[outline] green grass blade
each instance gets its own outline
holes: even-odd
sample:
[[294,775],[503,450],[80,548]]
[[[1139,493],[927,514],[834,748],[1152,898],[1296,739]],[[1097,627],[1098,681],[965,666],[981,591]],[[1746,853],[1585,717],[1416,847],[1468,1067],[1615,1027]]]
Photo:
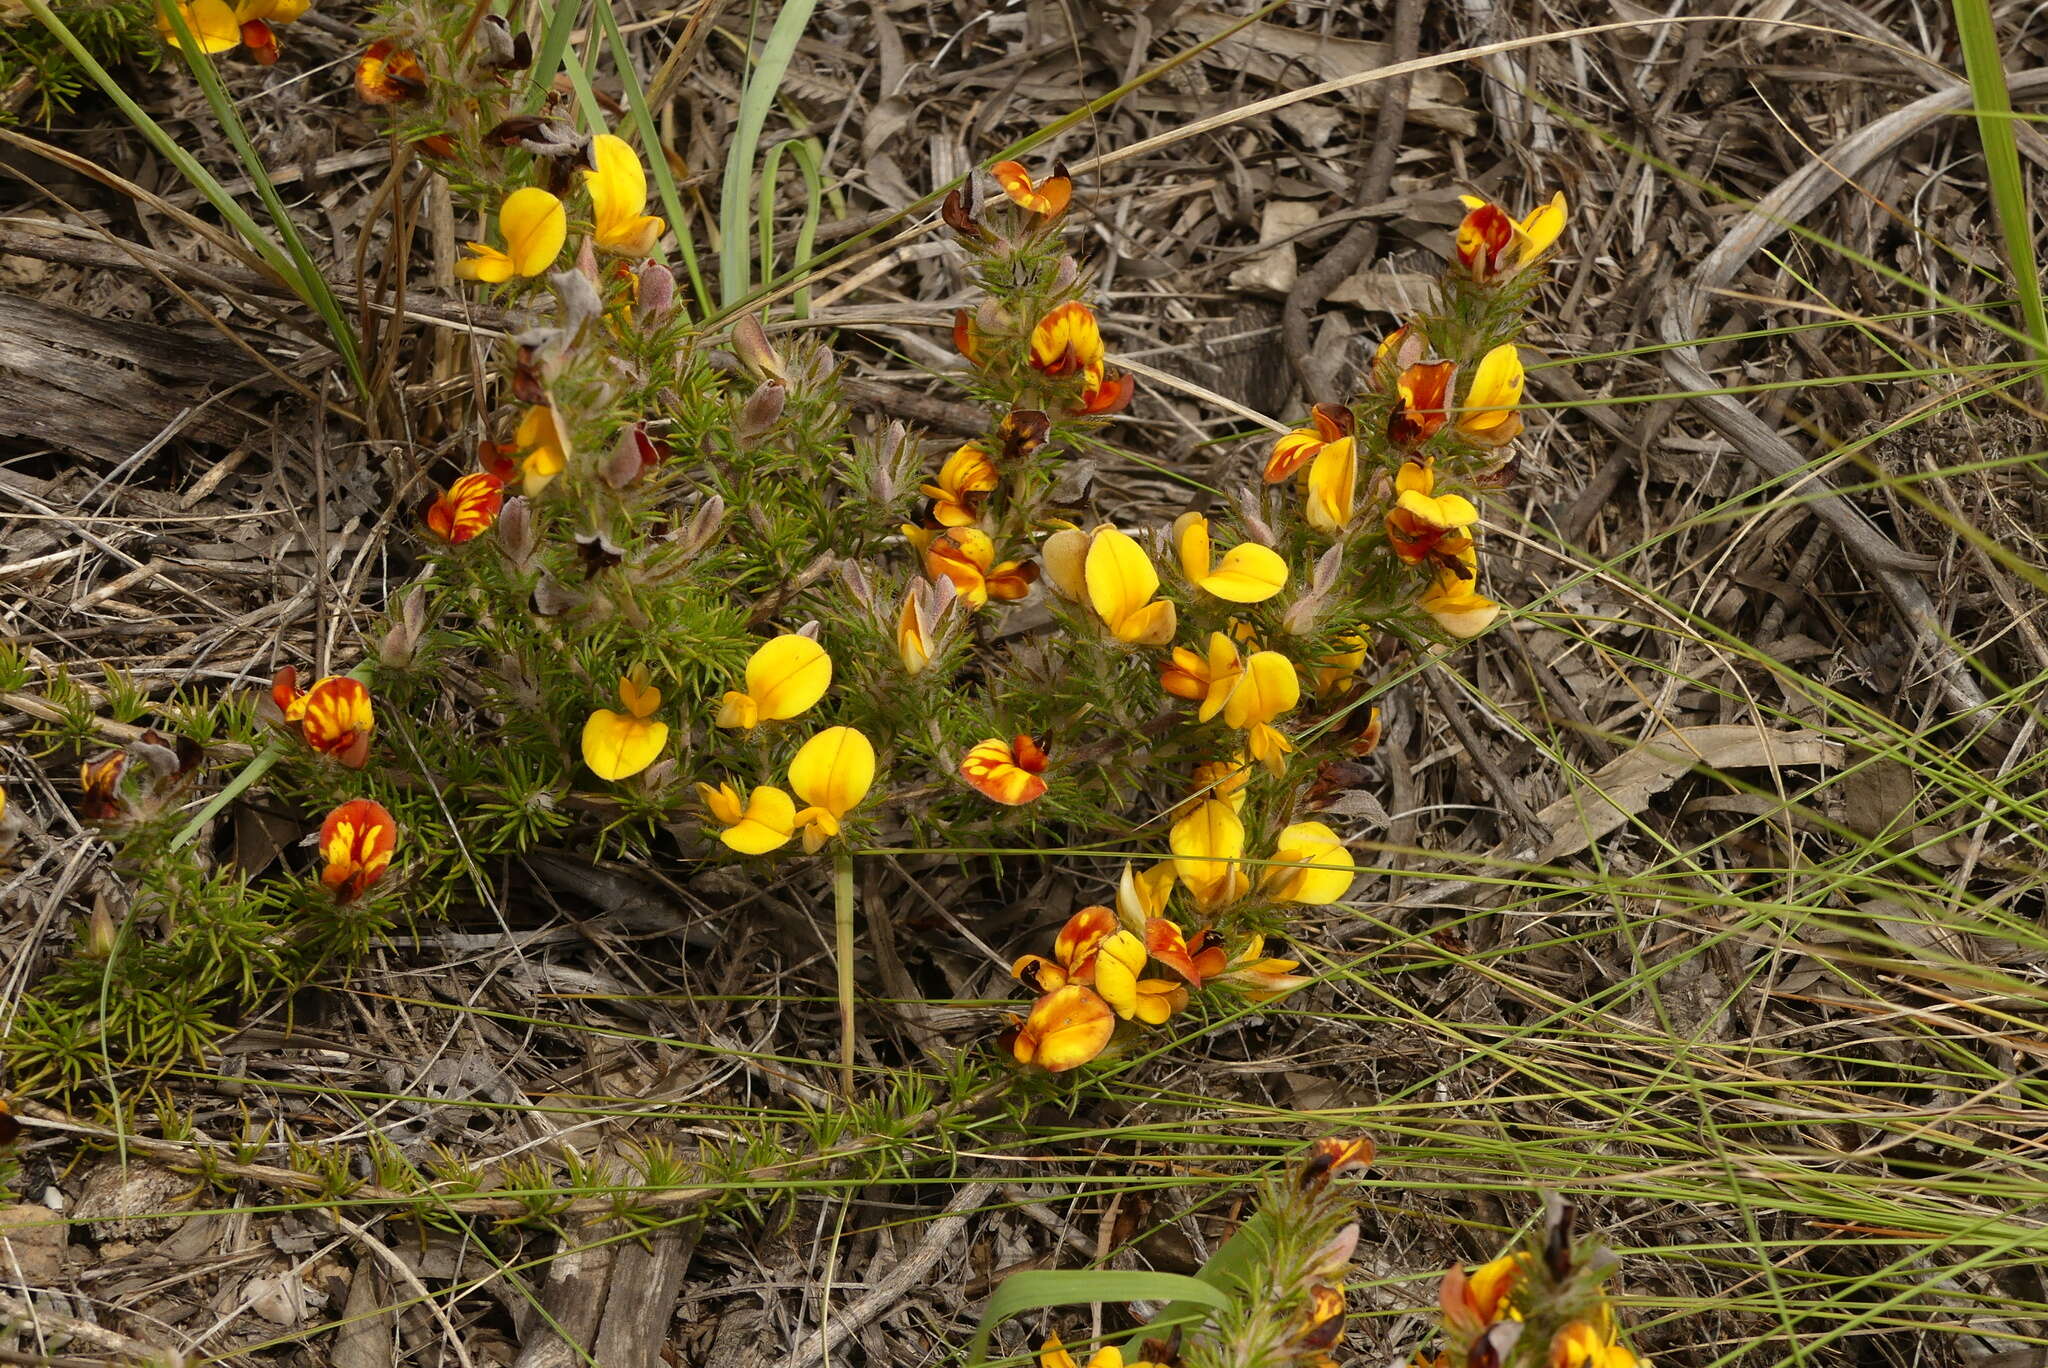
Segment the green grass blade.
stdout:
[[1207,1308],[1222,1308],[1230,1303],[1226,1293],[1211,1283],[1186,1275],[1133,1270],[1054,1270],[1034,1269],[1015,1273],[1006,1278],[991,1297],[968,1348],[965,1360],[969,1368],[978,1368],[987,1361],[987,1344],[994,1327],[1005,1319],[1022,1312],[1056,1306],[1091,1304],[1096,1302],[1166,1299],[1177,1305],[1189,1304]]
[[173,5],[163,10],[180,36],[183,52],[224,131],[234,144],[245,171],[262,200],[283,244],[266,232],[206,168],[181,146],[132,98],[48,6],[47,0],[24,0],[30,10],[139,132],[260,256],[301,301],[320,315],[360,394],[368,387],[352,331],[324,276],[318,270],[243,127],[211,61],[199,50],[183,14]]
[[2038,272],[2031,219],[2019,157],[2009,90],[1988,0],[1952,0],[1966,69],[1974,97],[1976,121],[1985,158],[1988,184],[2004,241],[2011,277],[2018,292],[2025,332],[2032,340],[2036,357],[2048,361],[2048,317]]
[[562,67],[582,6],[574,0],[564,0],[550,11],[531,70],[531,79],[524,103],[524,112],[532,113],[538,110],[552,87],[554,76]]
[[[764,280],[775,273],[773,205],[780,159],[785,152],[792,153],[805,180],[806,206],[795,245],[791,271],[801,275],[811,258],[825,190],[817,148],[810,139],[790,139],[772,146],[764,157],[760,181],[757,223],[759,259]],[[793,291],[792,305],[795,318],[808,318],[810,291],[808,283]]]
[[675,179],[624,38],[609,4],[601,4],[596,9],[627,97],[628,112],[674,235],[695,296],[699,317],[711,313],[711,300],[702,277],[689,222]]
[[721,303],[729,308],[748,294],[751,276],[747,247],[753,199],[748,193],[761,132],[781,81],[816,5],[816,0],[789,0],[770,30],[759,59],[745,83],[733,138],[727,156],[720,197],[720,261]]

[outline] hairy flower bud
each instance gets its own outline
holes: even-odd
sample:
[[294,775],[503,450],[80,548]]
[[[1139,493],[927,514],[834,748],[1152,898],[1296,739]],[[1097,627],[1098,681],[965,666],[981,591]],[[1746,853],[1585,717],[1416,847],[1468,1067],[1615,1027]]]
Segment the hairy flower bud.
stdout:
[[588,323],[603,315],[603,303],[594,281],[594,261],[587,275],[579,263],[579,269],[553,272],[548,278],[557,295],[560,308],[563,333],[573,336]]
[[758,316],[749,313],[736,320],[732,330],[732,346],[734,354],[750,375],[757,380],[772,379],[786,382],[787,374],[782,357],[771,342]]
[[377,654],[380,663],[390,669],[405,669],[411,665],[427,627],[426,614],[426,593],[424,585],[415,585],[403,602],[393,622],[378,643]]
[[503,503],[496,526],[499,550],[515,571],[523,572],[529,570],[538,547],[538,534],[530,501],[521,496],[516,496]]
[[663,264],[651,261],[641,267],[638,274],[636,289],[639,319],[646,322],[660,323],[673,307],[676,283],[673,273]]
[[786,406],[788,388],[780,381],[771,379],[762,382],[743,404],[735,428],[735,435],[741,444],[750,446],[771,431],[779,420]]
[[679,553],[686,558],[699,554],[715,540],[719,533],[726,511],[725,501],[715,493],[708,496],[692,515],[689,521],[675,540]]

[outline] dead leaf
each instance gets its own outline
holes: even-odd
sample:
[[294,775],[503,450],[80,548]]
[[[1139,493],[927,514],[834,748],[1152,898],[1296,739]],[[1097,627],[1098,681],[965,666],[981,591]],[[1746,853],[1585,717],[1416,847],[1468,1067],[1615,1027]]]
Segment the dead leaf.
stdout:
[[[1328,36],[1263,21],[1241,26],[1205,51],[1202,58],[1209,64],[1292,89],[1300,85],[1304,69],[1322,80],[1336,80],[1375,70],[1390,62],[1386,44]],[[1470,137],[1477,131],[1477,119],[1462,84],[1447,71],[1414,72],[1409,103],[1409,121]],[[1202,8],[1175,16],[1173,32],[1204,40],[1242,23],[1241,17]],[[1370,107],[1378,105],[1380,83],[1367,83],[1345,93]]]
[[1585,849],[1648,808],[1649,801],[1696,766],[1727,770],[1772,766],[1841,765],[1843,747],[1813,731],[1769,732],[1752,726],[1721,724],[1676,728],[1643,743],[1595,771],[1582,786],[1543,809],[1538,819],[1556,834],[1540,858],[1549,862]]

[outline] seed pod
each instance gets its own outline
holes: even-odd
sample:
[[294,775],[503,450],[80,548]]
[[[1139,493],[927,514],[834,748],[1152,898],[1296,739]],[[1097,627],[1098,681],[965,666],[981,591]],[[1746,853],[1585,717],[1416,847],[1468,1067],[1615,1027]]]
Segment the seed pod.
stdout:
[[500,551],[514,570],[521,572],[530,569],[538,543],[538,533],[530,502],[525,498],[516,496],[503,503],[497,524],[497,539]]

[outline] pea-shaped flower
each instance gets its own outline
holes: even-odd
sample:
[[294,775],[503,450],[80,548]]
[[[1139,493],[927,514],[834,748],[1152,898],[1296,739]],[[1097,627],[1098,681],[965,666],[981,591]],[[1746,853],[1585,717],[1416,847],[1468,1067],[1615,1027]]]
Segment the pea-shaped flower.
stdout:
[[628,143],[612,134],[600,134],[592,140],[593,169],[582,172],[593,205],[595,246],[603,250],[638,257],[646,257],[666,229],[665,219],[644,214],[648,195],[645,175],[638,156]]
[[501,249],[474,242],[465,245],[472,258],[455,264],[458,277],[496,285],[517,277],[537,277],[553,266],[566,240],[567,223],[565,207],[556,196],[535,186],[514,191],[501,203],[498,226],[507,246]]
[[669,733],[668,725],[651,717],[662,701],[662,693],[648,683],[645,667],[637,666],[620,680],[618,691],[624,713],[602,708],[592,712],[581,732],[581,750],[586,765],[603,779],[617,781],[631,777],[650,765],[665,746]]
[[788,720],[805,712],[821,699],[832,681],[833,666],[828,654],[816,640],[793,632],[776,637],[755,650],[745,669],[746,690],[726,692],[715,723],[722,728],[751,729],[764,721]]
[[789,766],[790,789],[806,806],[795,814],[796,825],[801,829],[806,853],[814,853],[839,834],[848,815],[866,796],[875,776],[875,753],[869,740],[855,728],[839,726],[820,732],[801,747]]

